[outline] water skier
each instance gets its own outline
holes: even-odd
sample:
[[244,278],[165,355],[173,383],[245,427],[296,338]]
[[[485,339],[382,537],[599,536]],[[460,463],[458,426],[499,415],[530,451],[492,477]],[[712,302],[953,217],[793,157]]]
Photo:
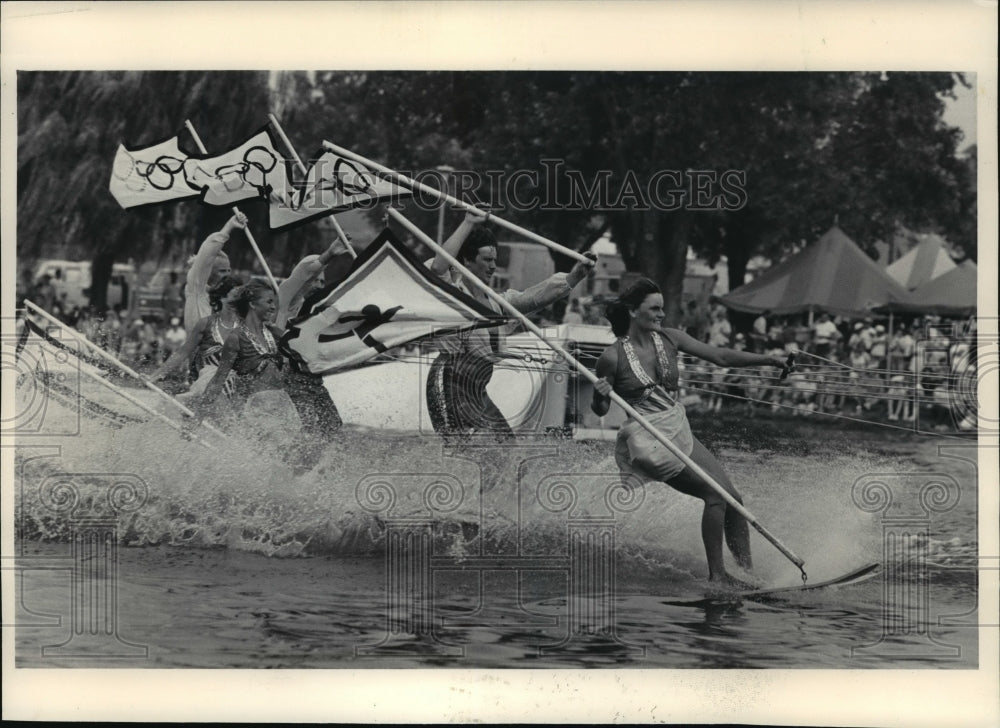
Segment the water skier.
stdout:
[[[495,363],[505,357],[503,331],[498,327],[471,330],[438,340],[441,352],[429,370],[425,395],[432,424],[436,432],[446,437],[476,433],[491,433],[500,440],[513,436],[510,425],[485,390],[492,377]],[[488,218],[469,211],[460,225],[444,244],[444,249],[488,286],[497,266],[497,242],[493,233],[480,225]],[[557,273],[524,291],[510,289],[500,294],[523,314],[540,309],[565,296],[584,279],[593,263],[578,262],[569,273]],[[500,315],[505,313],[500,306],[487,295],[452,271],[447,259],[438,254],[431,262],[430,270]]]
[[236,373],[232,383],[233,399],[242,405],[250,395],[264,391],[284,389],[281,372],[284,362],[276,344],[281,332],[272,325],[277,312],[277,294],[267,282],[253,280],[231,292],[228,301],[240,318],[240,323],[227,335],[219,357],[217,369],[201,397],[199,404],[203,408],[212,405],[224,387],[231,372]]
[[213,313],[197,322],[183,344],[151,377],[153,381],[158,381],[174,370],[185,366],[191,368],[196,378],[187,391],[179,396],[190,397],[202,394],[217,368],[226,337],[243,322],[237,311],[224,300],[231,291],[243,285],[245,281],[239,276],[227,273],[209,291],[210,305]]
[[[684,406],[676,399],[678,384],[678,353],[683,352],[723,367],[744,367],[768,365],[784,369],[785,361],[779,357],[710,346],[677,329],[663,329],[663,296],[657,285],[648,279],[639,279],[619,300],[608,305],[606,315],[618,340],[601,353],[596,370],[598,376],[591,407],[601,417],[609,411],[611,391],[617,393],[740,502],[741,498],[719,462],[691,433]],[[619,431],[615,451],[616,461],[625,479],[656,480],[704,501],[701,531],[708,562],[710,580],[745,586],[725,571],[722,546],[723,538],[741,567],[749,570],[752,566],[747,521],[726,503],[716,491],[659,442],[635,419],[629,418]]]
[[190,335],[196,323],[212,313],[209,291],[221,278],[231,272],[231,266],[228,256],[223,250],[232,230],[246,228],[248,218],[241,212],[237,211],[225,224],[221,230],[207,237],[191,260],[186,276],[184,291],[185,299],[183,314],[184,328]]

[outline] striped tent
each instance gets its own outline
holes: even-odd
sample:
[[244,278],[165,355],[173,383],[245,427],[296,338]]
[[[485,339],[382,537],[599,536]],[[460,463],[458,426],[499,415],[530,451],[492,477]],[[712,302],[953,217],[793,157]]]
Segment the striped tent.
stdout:
[[875,308],[891,302],[909,302],[911,298],[907,291],[866,254],[836,225],[814,243],[793,256],[761,273],[757,278],[722,297],[723,304],[737,311],[759,313],[769,309],[774,315],[786,315],[817,311],[851,317],[860,317],[868,314]]
[[884,306],[881,310],[897,313],[929,314],[959,317],[974,314],[977,309],[977,266],[970,260],[966,260],[946,273],[927,282],[913,291],[910,302],[893,302]]
[[933,279],[955,268],[955,264],[947,252],[943,238],[933,234],[920,235],[918,244],[886,268],[886,272],[895,280],[908,290],[912,290]]

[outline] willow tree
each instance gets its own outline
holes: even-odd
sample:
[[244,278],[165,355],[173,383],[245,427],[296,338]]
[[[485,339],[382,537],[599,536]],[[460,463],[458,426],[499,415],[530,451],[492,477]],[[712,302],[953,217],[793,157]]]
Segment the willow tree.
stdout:
[[[22,260],[49,255],[54,249],[92,260],[91,304],[103,309],[113,262],[129,259],[159,261],[191,249],[210,229],[218,228],[230,213],[186,202],[123,211],[107,191],[113,159],[119,143],[138,145],[157,141],[181,132],[182,148],[195,153],[197,149],[182,131],[184,121],[190,118],[211,152],[248,136],[266,122],[268,91],[266,74],[255,72],[97,72],[78,71],[72,72],[18,72],[18,201],[17,252]],[[250,262],[243,251],[234,246],[235,263]],[[258,236],[265,250],[270,244],[265,232]],[[262,212],[254,211],[255,219],[263,220]],[[264,231],[260,223],[254,229]]]

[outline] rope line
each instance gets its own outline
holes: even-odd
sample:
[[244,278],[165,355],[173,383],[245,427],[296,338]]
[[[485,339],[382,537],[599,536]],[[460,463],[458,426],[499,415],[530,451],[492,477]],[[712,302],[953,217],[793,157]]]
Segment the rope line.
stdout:
[[[964,441],[968,441],[967,437],[936,432],[932,433],[923,433],[910,427],[906,427],[870,420],[852,417],[847,415],[810,410],[803,410],[809,414],[817,414],[872,425],[902,430],[911,433],[915,432]],[[753,399],[729,393],[718,392],[720,395],[773,407],[780,407],[803,411],[799,406]],[[976,433],[970,432],[970,436]]]

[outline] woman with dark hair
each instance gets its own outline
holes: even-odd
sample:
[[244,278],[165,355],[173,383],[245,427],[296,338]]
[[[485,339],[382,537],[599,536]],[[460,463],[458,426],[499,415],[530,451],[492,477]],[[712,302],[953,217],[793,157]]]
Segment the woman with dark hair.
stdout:
[[[615,392],[741,503],[741,498],[718,461],[691,433],[684,407],[677,399],[678,379],[678,353],[683,352],[723,367],[742,367],[766,365],[785,368],[782,358],[711,346],[701,342],[680,330],[662,328],[664,313],[662,292],[655,283],[647,279],[640,279],[616,301],[608,305],[605,314],[617,339],[599,358],[596,370],[598,376],[591,407],[601,417],[609,411],[611,391]],[[713,488],[634,419],[629,418],[618,433],[615,456],[624,479],[664,482],[679,491],[705,501],[701,529],[708,562],[710,580],[741,585],[725,571],[722,547],[723,538],[741,567],[748,570],[752,567],[748,524]]]
[[225,274],[209,291],[209,301],[213,313],[199,320],[195,325],[183,344],[152,376],[153,381],[165,378],[166,375],[184,365],[188,365],[196,380],[181,397],[189,397],[201,394],[216,371],[226,336],[240,325],[241,319],[234,308],[226,304],[225,299],[231,291],[244,284],[244,280],[239,276],[232,274]]

